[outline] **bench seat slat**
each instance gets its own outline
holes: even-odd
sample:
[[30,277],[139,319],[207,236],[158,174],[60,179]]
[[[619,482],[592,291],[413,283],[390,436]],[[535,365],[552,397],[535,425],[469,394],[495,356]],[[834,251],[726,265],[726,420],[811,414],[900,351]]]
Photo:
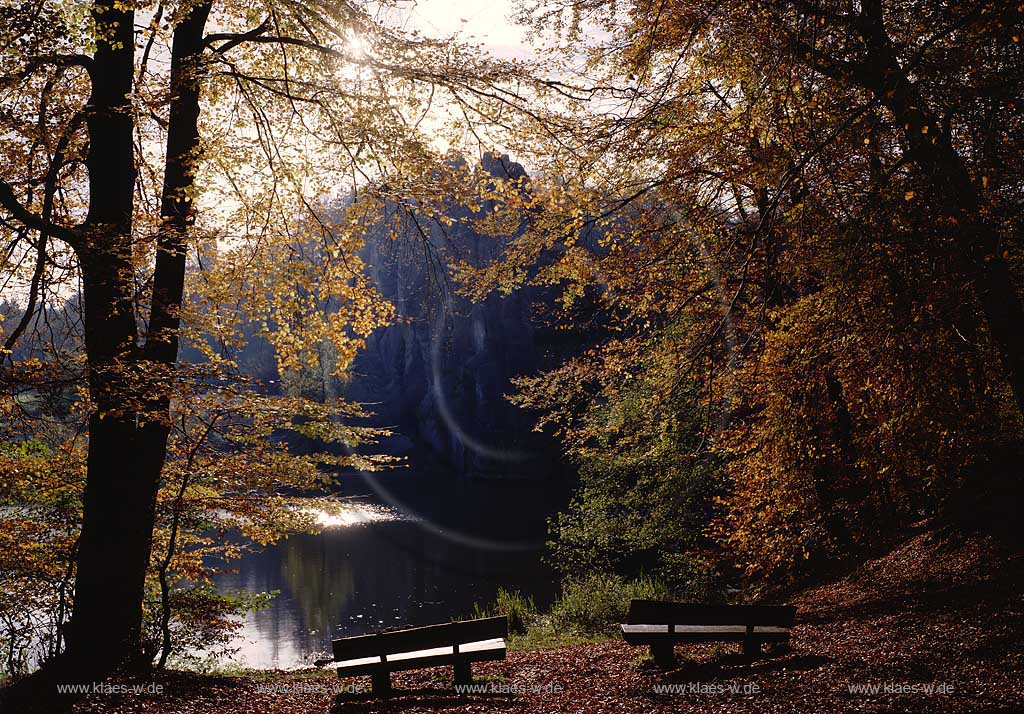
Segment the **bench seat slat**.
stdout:
[[754,627],[752,634],[748,637],[745,626],[677,626],[675,632],[669,634],[667,626],[645,625],[622,625],[623,640],[630,644],[649,644],[663,642],[741,642],[749,640],[764,642],[785,642],[791,637],[789,628],[765,627]]
[[[674,629],[676,634],[685,633],[738,633],[745,634],[747,629],[745,625],[675,625]],[[668,634],[668,625],[631,625],[627,624],[621,626],[624,633]],[[753,634],[769,633],[780,634],[790,632],[789,628],[772,626],[753,626]]]
[[766,633],[749,637],[735,633],[683,633],[681,634],[624,634],[623,639],[627,644],[636,645],[654,644],[662,642],[683,643],[729,642],[785,642],[790,640],[790,634]]
[[460,662],[474,662],[506,659],[506,649],[504,640],[494,639],[461,645],[457,654],[453,652],[453,647],[445,647],[388,655],[383,663],[377,658],[364,658],[335,662],[339,677],[359,676],[384,671],[398,671],[453,664]]
[[[384,655],[387,663],[418,658],[427,659],[440,656],[455,654],[453,646],[443,646],[413,651],[396,653]],[[494,650],[505,649],[504,639],[496,638],[475,642],[459,644],[459,653],[480,652]],[[376,663],[380,661],[378,657],[371,657],[343,661],[335,664],[339,668],[363,664]]]
[[467,643],[459,645],[460,653],[477,652],[481,652],[493,650],[503,650],[507,647],[503,638],[495,638],[474,642]]
[[623,633],[650,634],[667,634],[669,629],[669,625],[637,624],[623,624],[621,627]]
[[436,647],[408,652],[396,653],[385,655],[385,662],[392,662],[417,658],[428,658],[437,656],[454,654],[454,648],[450,646],[446,647]]
[[377,664],[381,662],[379,655],[378,656],[366,657],[347,660],[334,663],[339,669],[344,668],[349,668],[358,667],[364,665]]

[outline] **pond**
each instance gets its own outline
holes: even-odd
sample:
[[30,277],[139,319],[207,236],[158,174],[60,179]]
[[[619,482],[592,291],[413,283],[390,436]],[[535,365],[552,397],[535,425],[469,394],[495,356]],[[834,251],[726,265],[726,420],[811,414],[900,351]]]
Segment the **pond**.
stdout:
[[281,592],[266,609],[249,614],[235,645],[239,650],[235,663],[258,668],[289,668],[306,666],[329,650],[331,638],[374,632],[388,627],[429,625],[472,614],[475,603],[491,603],[499,586],[533,596],[539,606],[549,605],[555,594],[555,574],[544,560],[548,518],[564,506],[568,497],[568,484],[549,481],[469,480],[443,474],[400,471],[344,479],[343,493],[354,498],[355,517],[328,527],[319,535],[297,534],[267,549],[246,556],[237,565],[237,573],[222,575],[216,583],[220,591]]

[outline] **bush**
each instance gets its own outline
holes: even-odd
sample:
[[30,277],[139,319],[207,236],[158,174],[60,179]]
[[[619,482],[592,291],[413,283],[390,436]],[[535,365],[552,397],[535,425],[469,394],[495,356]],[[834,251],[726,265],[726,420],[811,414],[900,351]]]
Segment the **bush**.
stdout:
[[660,564],[656,572],[657,576],[671,591],[676,599],[698,603],[724,603],[726,595],[726,583],[708,560],[697,555],[681,553],[664,553],[660,559]]
[[[279,592],[220,594],[208,585],[196,587],[175,589],[170,592],[171,618],[171,648],[168,654],[174,665],[201,671],[217,665],[224,659],[237,654],[237,648],[232,646],[243,626],[245,613],[266,608]],[[161,647],[160,611],[158,602],[153,601],[145,611],[145,629],[144,646],[151,659],[156,659]]]
[[568,579],[564,582],[561,596],[552,607],[550,619],[556,631],[568,630],[586,634],[609,632],[618,624],[624,622],[631,599],[671,599],[671,593],[668,587],[660,581],[647,577],[641,577],[634,580],[627,580],[618,575],[599,573],[583,578]]
[[474,616],[478,618],[482,617],[501,616],[507,617],[510,634],[520,635],[525,634],[538,617],[538,611],[533,597],[524,597],[521,593],[508,591],[500,587],[497,592],[495,601],[490,607],[481,607],[478,603],[474,605]]

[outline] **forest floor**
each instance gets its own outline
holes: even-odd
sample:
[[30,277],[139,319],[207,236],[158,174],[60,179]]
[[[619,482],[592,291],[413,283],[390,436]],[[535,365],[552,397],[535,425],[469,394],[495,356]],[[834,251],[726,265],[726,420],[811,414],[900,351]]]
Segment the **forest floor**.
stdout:
[[388,701],[378,700],[351,690],[368,687],[368,678],[339,679],[330,671],[262,672],[228,678],[170,672],[142,683],[161,692],[141,695],[111,693],[119,683],[133,687],[140,681],[109,682],[111,688],[74,704],[73,712],[188,714],[321,713],[335,714],[389,712],[466,714],[470,712],[775,712],[959,712],[1024,711],[1024,595],[1024,558],[985,539],[949,541],[923,530],[892,552],[831,583],[804,591],[789,600],[800,607],[790,646],[754,663],[745,663],[732,645],[677,646],[677,666],[670,670],[655,670],[643,650],[614,640],[562,647],[510,652],[506,661],[473,665],[478,692],[458,693],[452,688],[450,667],[393,674],[394,694]]

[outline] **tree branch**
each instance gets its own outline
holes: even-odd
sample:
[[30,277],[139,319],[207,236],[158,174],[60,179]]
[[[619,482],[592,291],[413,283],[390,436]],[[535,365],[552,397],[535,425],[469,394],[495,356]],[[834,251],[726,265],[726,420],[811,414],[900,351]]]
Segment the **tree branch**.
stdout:
[[329,56],[344,59],[352,59],[342,52],[310,40],[281,35],[263,36],[265,28],[259,27],[242,35],[223,33],[210,34],[206,38],[206,45],[222,40],[229,40],[213,50],[219,53],[224,53],[229,49],[243,42],[249,42],[263,44],[273,44],[297,46]]
[[[28,326],[35,312],[38,301],[40,287],[42,283],[47,256],[46,250],[50,232],[46,229],[39,229],[36,248],[36,259],[29,290],[28,303],[21,320],[5,341],[3,350],[10,352]],[[54,202],[58,187],[59,172],[64,164],[65,153],[75,131],[84,119],[84,112],[78,112],[72,119],[67,129],[61,136],[58,142],[48,170],[45,182],[42,212],[40,219],[44,225],[50,225]]]
[[14,219],[30,229],[37,230],[64,241],[75,248],[80,242],[80,235],[78,231],[64,226],[57,225],[30,211],[23,206],[18,199],[12,187],[5,181],[0,178],[0,205],[10,213]]
[[243,33],[215,33],[205,36],[203,43],[206,46],[212,46],[213,42],[226,41],[218,47],[213,48],[215,52],[223,54],[241,43],[248,41],[254,41],[269,29],[271,18],[268,16],[260,25]]
[[93,69],[93,59],[85,54],[57,54],[55,55],[41,55],[28,58],[24,69],[13,75],[0,76],[0,89],[5,89],[27,78],[40,68],[47,65],[62,67],[78,66],[84,68],[91,76]]

